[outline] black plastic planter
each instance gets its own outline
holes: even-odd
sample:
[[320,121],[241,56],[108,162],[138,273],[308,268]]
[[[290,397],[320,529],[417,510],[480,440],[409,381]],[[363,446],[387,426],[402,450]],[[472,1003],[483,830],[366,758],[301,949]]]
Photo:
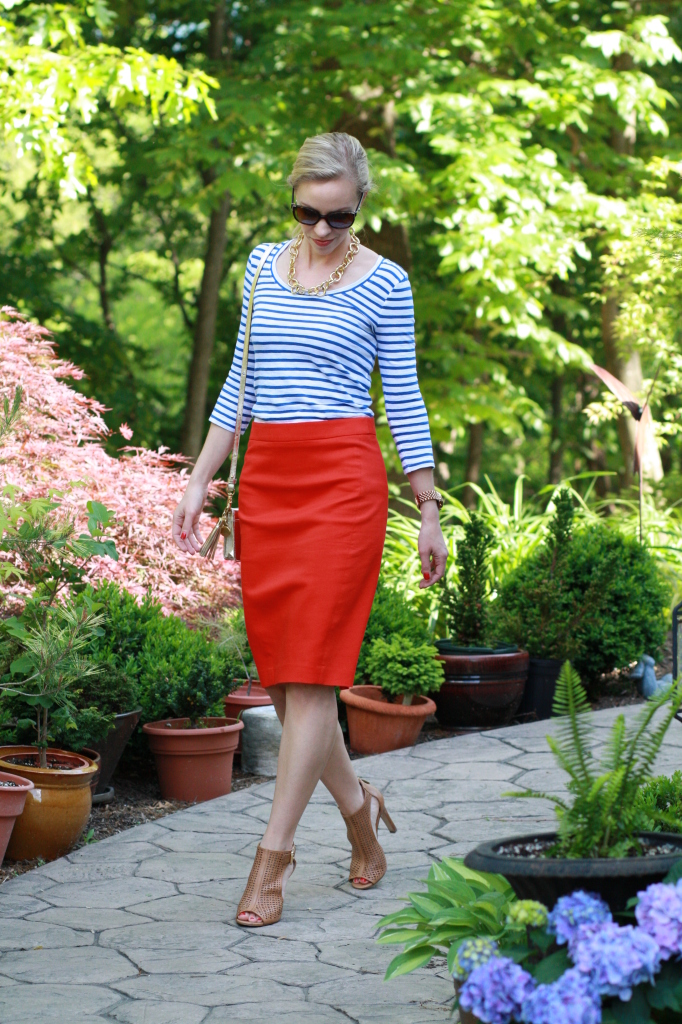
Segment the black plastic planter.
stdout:
[[481,844],[465,856],[465,866],[474,870],[504,875],[519,898],[538,900],[551,909],[559,897],[580,889],[601,894],[614,912],[624,910],[629,899],[652,883],[661,881],[672,867],[682,856],[682,834],[648,833],[640,834],[641,843],[666,843],[679,847],[679,853],[621,858],[578,859],[521,857],[500,853],[499,849],[505,845],[556,839],[556,832],[510,837]]
[[564,662],[560,659],[543,659],[531,657],[529,661],[528,676],[522,700],[517,712],[517,717],[529,720],[545,720],[551,717],[553,701],[558,677]]
[[109,786],[112,777],[125,748],[133,733],[141,717],[142,709],[140,708],[133,711],[116,715],[113,728],[101,742],[92,745],[94,750],[101,755],[101,769],[97,786],[97,794],[104,793]]

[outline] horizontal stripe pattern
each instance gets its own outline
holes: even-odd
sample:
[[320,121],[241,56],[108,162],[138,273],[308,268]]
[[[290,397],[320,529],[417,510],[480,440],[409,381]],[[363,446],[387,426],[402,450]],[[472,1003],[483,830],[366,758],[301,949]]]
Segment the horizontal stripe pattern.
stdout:
[[[413,299],[409,279],[401,266],[383,258],[366,276],[347,288],[329,291],[326,296],[295,295],[278,278],[273,264],[288,242],[279,243],[270,254],[259,277],[253,309],[242,431],[252,418],[272,423],[303,422],[373,415],[369,391],[375,360],[379,363],[389,424],[405,472],[434,465],[428,418],[419,387],[416,369]],[[260,245],[251,253],[246,268],[241,322],[232,366],[210,418],[211,423],[234,431],[242,365],[246,314],[254,273],[266,246]]]

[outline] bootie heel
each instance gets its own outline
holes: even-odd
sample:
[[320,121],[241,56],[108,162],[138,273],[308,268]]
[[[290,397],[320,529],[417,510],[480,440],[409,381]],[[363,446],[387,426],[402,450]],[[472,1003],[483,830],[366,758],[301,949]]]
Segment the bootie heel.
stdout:
[[[367,889],[373,887],[385,875],[387,867],[385,855],[378,841],[378,826],[380,818],[391,832],[395,833],[397,829],[386,809],[382,792],[364,780],[359,780],[365,795],[363,806],[354,814],[344,818],[347,828],[347,833],[352,849],[352,856],[349,874],[351,885],[357,889]],[[371,805],[376,800],[376,811]]]
[[[296,865],[294,845],[291,851],[276,851],[265,849],[259,844],[246,887],[237,911],[237,924],[246,927],[261,927],[273,924],[280,920],[283,909],[283,898],[284,888]],[[254,921],[240,920],[239,915],[243,913],[257,915],[260,920]],[[289,866],[293,869],[286,874]]]

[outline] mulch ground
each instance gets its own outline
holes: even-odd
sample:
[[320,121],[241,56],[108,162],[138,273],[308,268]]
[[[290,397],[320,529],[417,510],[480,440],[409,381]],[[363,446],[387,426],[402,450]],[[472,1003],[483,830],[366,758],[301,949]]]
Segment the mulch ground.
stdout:
[[[114,778],[115,798],[111,804],[94,806],[78,848],[136,826],[159,818],[191,805],[182,802],[164,800],[161,796],[155,772],[151,766],[134,768],[130,766],[118,770]],[[628,672],[614,673],[602,680],[601,694],[591,703],[594,710],[643,703],[643,699],[637,692]],[[470,729],[443,729],[432,716],[426,722],[416,742],[425,743],[475,731]],[[0,883],[40,865],[41,860],[22,862],[5,862],[0,868]],[[264,777],[244,773],[236,763],[233,770],[232,790],[236,791],[268,780]],[[655,668],[659,677],[672,670],[672,633]],[[352,760],[361,755],[351,754]]]

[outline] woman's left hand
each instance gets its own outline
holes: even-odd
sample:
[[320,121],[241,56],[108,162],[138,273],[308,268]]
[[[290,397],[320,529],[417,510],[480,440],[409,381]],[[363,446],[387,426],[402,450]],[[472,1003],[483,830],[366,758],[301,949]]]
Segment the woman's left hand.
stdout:
[[423,577],[419,585],[421,589],[428,588],[444,577],[448,553],[447,547],[440,526],[438,505],[430,501],[424,503],[421,508],[422,520],[418,543],[418,547]]

